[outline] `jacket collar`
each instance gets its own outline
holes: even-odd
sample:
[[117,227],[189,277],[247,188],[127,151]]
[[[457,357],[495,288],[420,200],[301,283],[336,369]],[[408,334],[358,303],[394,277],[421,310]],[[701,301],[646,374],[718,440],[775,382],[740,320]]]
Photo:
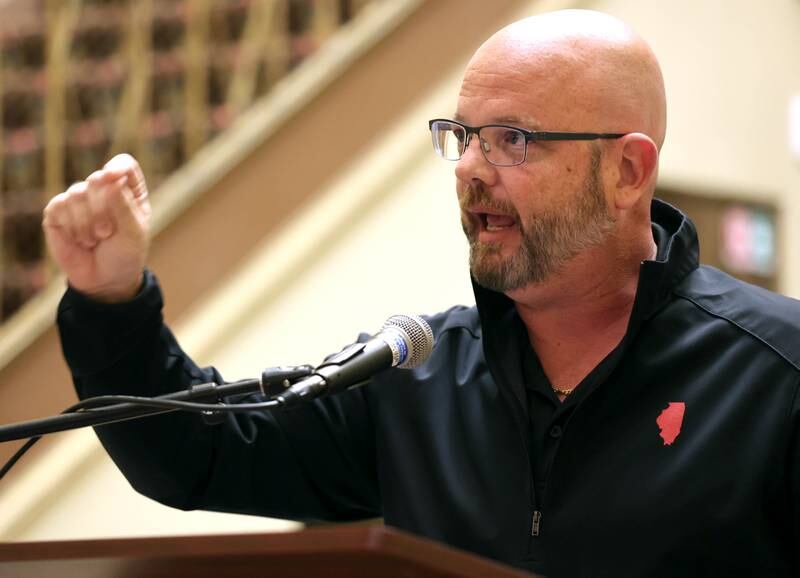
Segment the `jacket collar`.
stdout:
[[[643,261],[640,270],[638,286],[629,326],[623,341],[627,342],[634,336],[642,322],[649,318],[667,303],[674,288],[692,271],[698,267],[699,247],[695,226],[688,217],[674,207],[658,199],[654,199],[651,207],[652,229],[657,248],[657,259]],[[484,337],[483,341],[484,353],[493,376],[513,391],[516,398],[524,405],[525,395],[523,381],[516,375],[519,365],[515,337],[520,321],[512,300],[505,295],[480,286],[473,280],[473,288]]]

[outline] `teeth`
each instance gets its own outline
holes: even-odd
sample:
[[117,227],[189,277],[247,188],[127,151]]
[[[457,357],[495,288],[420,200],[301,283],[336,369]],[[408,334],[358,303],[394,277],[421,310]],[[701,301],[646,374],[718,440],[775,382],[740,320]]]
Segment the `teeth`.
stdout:
[[508,215],[486,213],[483,216],[483,221],[486,231],[493,232],[506,230],[512,228],[515,224],[514,219]]

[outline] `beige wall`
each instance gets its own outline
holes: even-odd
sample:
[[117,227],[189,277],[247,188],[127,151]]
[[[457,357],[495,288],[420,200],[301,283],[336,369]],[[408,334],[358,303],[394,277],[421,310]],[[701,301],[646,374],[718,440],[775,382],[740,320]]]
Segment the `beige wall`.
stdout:
[[789,102],[792,95],[800,93],[800,3],[796,0],[771,0],[759,2],[748,0],[599,0],[581,3],[624,18],[650,42],[662,65],[668,96],[668,133],[662,154],[661,179],[663,183],[708,194],[731,193],[746,199],[768,199],[779,207],[781,219],[780,291],[800,298],[800,215],[800,159],[791,158],[787,128]]
[[[374,331],[387,316],[399,312],[430,313],[471,299],[452,183],[452,166],[435,158],[429,148],[426,119],[452,112],[461,67],[452,71],[421,106],[392,128],[386,126],[384,142],[340,172],[326,192],[296,221],[287,223],[279,236],[254,251],[238,277],[177,324],[178,333],[187,348],[203,362],[217,364],[228,378],[251,376],[270,364],[313,362],[351,340],[359,330]],[[579,4],[602,9],[625,18],[650,40],[663,65],[669,98],[669,129],[662,159],[662,181],[713,194],[722,189],[747,197],[768,198],[779,204],[783,221],[783,291],[800,296],[800,233],[788,224],[800,222],[800,161],[789,157],[786,130],[787,107],[790,95],[800,92],[800,2],[785,0],[754,2],[747,0],[606,0]],[[170,511],[135,495],[88,435],[76,434],[60,448],[62,462],[68,450],[84,465],[61,484],[41,487],[39,494],[29,492],[14,503],[40,500],[19,525],[0,526],[0,537],[20,540],[221,530],[225,528],[256,529],[271,527],[269,521]],[[328,234],[325,246],[310,258],[301,252],[309,236]],[[286,278],[292,259],[305,259],[306,267]],[[532,2],[527,14],[541,7],[543,2]],[[231,327],[230,318],[245,318],[244,322]],[[218,337],[209,341],[198,336],[211,333]],[[246,316],[230,315],[243,306]],[[59,470],[56,457],[49,467]]]

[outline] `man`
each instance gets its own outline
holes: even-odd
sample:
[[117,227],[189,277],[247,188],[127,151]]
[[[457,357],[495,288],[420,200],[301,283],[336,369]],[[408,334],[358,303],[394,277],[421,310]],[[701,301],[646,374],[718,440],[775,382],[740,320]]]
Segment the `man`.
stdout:
[[[797,551],[800,488],[798,303],[739,282],[711,268],[698,267],[695,227],[675,209],[652,199],[665,129],[665,98],[659,65],[646,43],[622,23],[606,15],[584,11],[563,11],[523,20],[499,31],[476,52],[465,73],[454,118],[430,122],[436,150],[456,163],[457,188],[478,307],[455,308],[429,319],[438,341],[430,359],[418,369],[380,374],[370,385],[288,411],[240,415],[210,427],[193,415],[166,415],[97,429],[103,444],[136,489],[171,506],[335,520],[381,516],[392,525],[549,576],[793,576],[800,570]],[[50,249],[71,283],[58,312],[64,350],[81,396],[114,392],[154,395],[221,378],[214,369],[200,369],[182,352],[161,320],[161,296],[154,275],[145,269],[149,208],[143,176],[133,158],[121,156],[50,202],[43,221]]]

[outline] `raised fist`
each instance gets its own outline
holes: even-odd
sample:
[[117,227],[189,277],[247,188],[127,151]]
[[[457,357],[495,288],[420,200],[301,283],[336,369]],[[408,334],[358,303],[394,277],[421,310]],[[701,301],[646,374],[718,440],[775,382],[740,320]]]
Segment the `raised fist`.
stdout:
[[135,297],[141,285],[149,241],[149,227],[151,211],[146,183],[138,162],[131,155],[121,154],[111,159],[105,166],[53,198],[44,209],[43,227],[48,247],[56,263],[65,274],[72,287],[92,298],[106,302],[121,302]]

